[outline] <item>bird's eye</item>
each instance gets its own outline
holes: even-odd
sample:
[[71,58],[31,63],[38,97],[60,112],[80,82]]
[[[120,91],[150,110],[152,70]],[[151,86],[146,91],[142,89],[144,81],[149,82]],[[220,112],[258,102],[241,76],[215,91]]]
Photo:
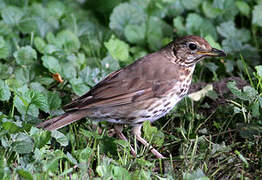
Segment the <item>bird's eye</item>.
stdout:
[[193,43],[190,43],[188,46],[190,50],[196,50],[197,49],[197,45]]

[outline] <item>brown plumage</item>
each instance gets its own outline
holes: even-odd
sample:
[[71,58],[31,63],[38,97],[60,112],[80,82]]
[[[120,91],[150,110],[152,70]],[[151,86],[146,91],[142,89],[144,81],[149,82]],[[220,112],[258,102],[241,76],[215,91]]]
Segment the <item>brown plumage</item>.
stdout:
[[[103,121],[103,120],[119,124],[129,124],[134,126],[133,131],[139,141],[148,146],[148,144],[140,135],[141,124],[146,120],[155,121],[170,111],[186,94],[190,86],[193,72],[196,63],[205,57],[216,56],[225,56],[225,52],[212,48],[207,41],[200,37],[196,36],[186,36],[168,44],[167,46],[156,52],[143,57],[139,59],[132,64],[110,74],[101,81],[88,92],[65,106],[64,109],[67,113],[51,119],[39,124],[38,127],[48,130],[56,130],[69,124],[85,117],[97,120]],[[116,131],[119,137],[126,140],[121,131],[122,129],[116,126]],[[164,157],[153,148],[150,150],[159,158]],[[135,154],[134,150],[131,148],[132,154]]]

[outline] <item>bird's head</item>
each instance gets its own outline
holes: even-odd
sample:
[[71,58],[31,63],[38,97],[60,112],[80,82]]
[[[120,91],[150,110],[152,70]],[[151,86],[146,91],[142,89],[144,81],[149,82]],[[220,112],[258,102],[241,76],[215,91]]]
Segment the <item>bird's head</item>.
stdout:
[[191,36],[186,36],[176,40],[168,47],[172,48],[172,53],[174,57],[174,61],[184,66],[191,66],[193,65],[202,59],[206,57],[217,57],[226,56],[225,52],[222,51],[211,47],[208,42],[204,39],[198,36],[197,36],[189,35]]

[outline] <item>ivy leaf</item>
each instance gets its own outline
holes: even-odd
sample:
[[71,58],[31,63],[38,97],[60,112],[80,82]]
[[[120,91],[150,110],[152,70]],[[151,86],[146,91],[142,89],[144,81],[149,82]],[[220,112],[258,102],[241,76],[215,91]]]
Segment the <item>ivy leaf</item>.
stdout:
[[18,51],[14,52],[14,56],[16,60],[17,64],[22,65],[29,65],[33,63],[37,57],[36,51],[30,46],[27,46],[20,48]]

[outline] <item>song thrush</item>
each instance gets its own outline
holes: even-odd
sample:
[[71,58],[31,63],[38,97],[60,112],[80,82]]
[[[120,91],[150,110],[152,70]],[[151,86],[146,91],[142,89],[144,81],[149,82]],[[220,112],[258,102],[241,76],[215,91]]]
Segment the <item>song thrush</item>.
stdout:
[[[159,152],[148,144],[146,140],[141,137],[141,127],[143,122],[147,120],[153,122],[166,114],[186,95],[191,83],[192,76],[196,63],[205,57],[212,57],[225,56],[226,54],[222,51],[211,47],[207,41],[201,37],[190,35],[192,36],[186,36],[170,43],[159,51],[145,56],[139,59],[133,63],[121,69],[110,74],[95,86],[88,92],[65,106],[64,109],[67,113],[41,123],[37,126],[49,130],[56,130],[85,117],[96,120],[116,123],[115,129],[118,136],[122,139],[127,140],[123,134],[121,124],[128,124],[133,126],[133,133],[138,141],[145,145],[150,147],[152,153],[158,158],[164,158]],[[131,153],[135,156],[135,152],[131,146]]]

